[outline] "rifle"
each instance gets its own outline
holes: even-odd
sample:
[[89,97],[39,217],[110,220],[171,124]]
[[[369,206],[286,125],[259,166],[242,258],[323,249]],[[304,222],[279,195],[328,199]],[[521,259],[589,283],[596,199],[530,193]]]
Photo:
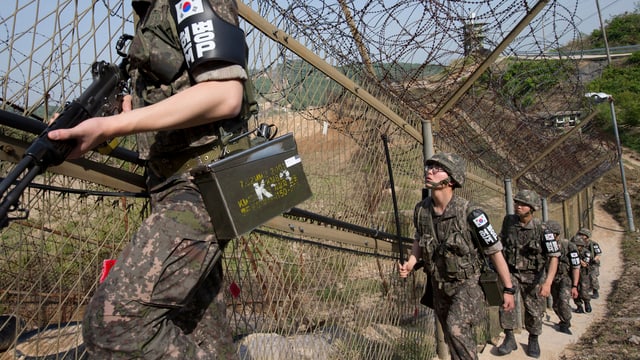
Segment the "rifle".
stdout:
[[398,207],[393,176],[390,154],[388,146],[388,137],[385,133],[381,137],[383,141],[385,156],[387,164],[389,178],[392,196],[396,229],[396,234],[398,246],[399,256],[399,260],[400,264],[404,264],[404,251],[402,241],[401,231],[400,224]]
[[[72,128],[88,118],[112,115],[121,111],[122,96],[128,91],[128,78],[126,70],[126,54],[122,51],[127,41],[133,38],[129,35],[122,35],[118,41],[116,48],[118,53],[123,59],[119,65],[99,61],[92,64],[91,72],[93,77],[93,83],[75,100],[66,104],[62,112],[31,144],[26,150],[23,157],[3,180],[0,184],[0,193],[2,197],[0,204],[0,229],[6,227],[10,221],[28,218],[29,210],[20,206],[20,196],[35,177],[43,172],[50,166],[61,165],[76,145],[76,140],[54,141],[49,139],[48,134],[51,130]],[[17,212],[21,214],[13,217],[7,216],[12,212]]]

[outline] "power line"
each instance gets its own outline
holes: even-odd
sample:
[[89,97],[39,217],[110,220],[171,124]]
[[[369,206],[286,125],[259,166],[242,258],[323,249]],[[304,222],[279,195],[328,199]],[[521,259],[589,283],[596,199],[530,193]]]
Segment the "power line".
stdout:
[[[588,20],[597,17],[598,13],[596,9],[595,8],[595,0],[580,0],[579,2],[579,6],[590,7],[594,9],[592,13],[590,13],[587,17],[583,18],[579,19],[581,20],[575,26],[579,27]],[[605,6],[601,6],[601,12],[613,6],[622,1],[623,0],[614,0],[614,1]],[[619,14],[614,14],[609,17],[610,18],[617,15]],[[587,3],[591,5],[583,5]]]

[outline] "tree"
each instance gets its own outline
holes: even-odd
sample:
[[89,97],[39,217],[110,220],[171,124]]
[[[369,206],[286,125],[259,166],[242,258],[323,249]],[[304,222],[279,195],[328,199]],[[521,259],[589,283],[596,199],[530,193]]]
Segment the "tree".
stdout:
[[[605,28],[609,45],[613,47],[617,46],[634,45],[640,44],[640,11],[637,7],[634,12],[616,16],[606,22]],[[601,48],[605,47],[602,29],[595,29],[591,34],[588,42],[591,47],[596,48]]]

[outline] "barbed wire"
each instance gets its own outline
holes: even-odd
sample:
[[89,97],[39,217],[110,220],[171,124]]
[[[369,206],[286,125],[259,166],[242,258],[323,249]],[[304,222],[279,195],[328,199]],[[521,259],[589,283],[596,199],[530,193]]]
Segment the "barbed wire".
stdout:
[[[533,5],[533,1],[410,1],[390,3],[380,0],[371,0],[364,3],[293,0],[286,3],[272,0],[250,2],[265,16],[337,67],[349,72],[356,82],[366,86],[369,90],[387,94],[416,113],[419,117],[406,119],[417,129],[422,125],[418,122],[434,114],[492,50],[506,36]],[[572,2],[551,1],[537,18],[510,43],[500,59],[494,63],[475,86],[441,122],[435,142],[446,142],[470,160],[476,161],[498,177],[512,177],[525,167],[567,130],[548,125],[562,113],[574,112],[579,119],[587,114],[582,95],[585,81],[599,73],[585,73],[583,68],[593,68],[593,63],[584,64],[580,57],[548,59],[541,55],[551,52],[579,54],[585,53],[578,47],[580,36],[576,22],[577,0]],[[83,64],[58,60],[87,58],[80,52],[103,53],[111,44],[101,44],[57,47],[48,57],[35,56],[27,47],[41,48],[45,43],[71,36],[65,33],[48,35],[37,26],[22,28],[8,25],[20,14],[35,8],[39,2],[35,0],[20,8],[11,16],[0,15],[3,44],[16,50],[3,52],[8,67],[3,71],[3,100],[7,103],[29,102],[20,106],[31,111],[47,103],[62,104],[77,90],[77,82],[69,72],[70,68]],[[584,127],[582,132],[564,143],[561,149],[548,155],[543,164],[530,168],[538,174],[528,173],[519,178],[522,186],[532,187],[543,195],[555,195],[557,200],[570,196],[609,169],[616,160],[609,137],[593,127]],[[273,86],[258,93],[263,100],[287,108],[292,93],[302,93],[305,82],[316,73],[311,66],[282,83],[281,64],[290,64],[297,59],[280,46],[276,54],[266,54],[260,48],[251,52],[256,62],[255,75],[271,77]],[[120,21],[110,32],[121,33],[132,23],[131,15],[123,16],[123,3],[102,0],[106,16]],[[362,144],[370,143],[361,127],[331,119],[330,125]],[[595,160],[603,165],[557,195],[553,190]],[[510,67],[535,61],[546,65],[524,71],[509,73]],[[335,92],[332,102],[339,104],[348,99]],[[573,68],[555,77],[551,68]],[[30,32],[35,44],[20,45]],[[314,121],[320,121],[316,116],[301,112],[302,116]],[[545,68],[549,77],[539,76],[540,68]],[[89,16],[79,8],[78,16]],[[62,25],[60,31],[73,30]]]

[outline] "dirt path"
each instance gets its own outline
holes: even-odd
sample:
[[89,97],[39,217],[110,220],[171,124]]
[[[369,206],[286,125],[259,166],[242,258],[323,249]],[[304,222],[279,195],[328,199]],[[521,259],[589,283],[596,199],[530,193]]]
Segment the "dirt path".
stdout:
[[[607,212],[603,210],[599,202],[595,203],[595,226],[592,232],[594,240],[599,243],[603,251],[600,276],[599,278],[601,287],[599,299],[591,301],[593,312],[589,314],[573,314],[572,321],[573,336],[558,332],[552,326],[559,321],[552,309],[547,309],[546,316],[544,321],[542,334],[539,339],[541,350],[541,359],[559,359],[568,345],[576,343],[593,321],[601,319],[605,315],[606,301],[607,296],[611,290],[612,283],[622,274],[622,260],[620,246],[623,235],[623,229]],[[526,330],[516,334],[516,340],[518,344],[518,349],[510,354],[502,357],[495,355],[495,347],[489,344],[479,356],[479,360],[488,359],[507,359],[511,360],[532,359],[525,354],[528,337]],[[498,344],[502,342],[501,337]]]

